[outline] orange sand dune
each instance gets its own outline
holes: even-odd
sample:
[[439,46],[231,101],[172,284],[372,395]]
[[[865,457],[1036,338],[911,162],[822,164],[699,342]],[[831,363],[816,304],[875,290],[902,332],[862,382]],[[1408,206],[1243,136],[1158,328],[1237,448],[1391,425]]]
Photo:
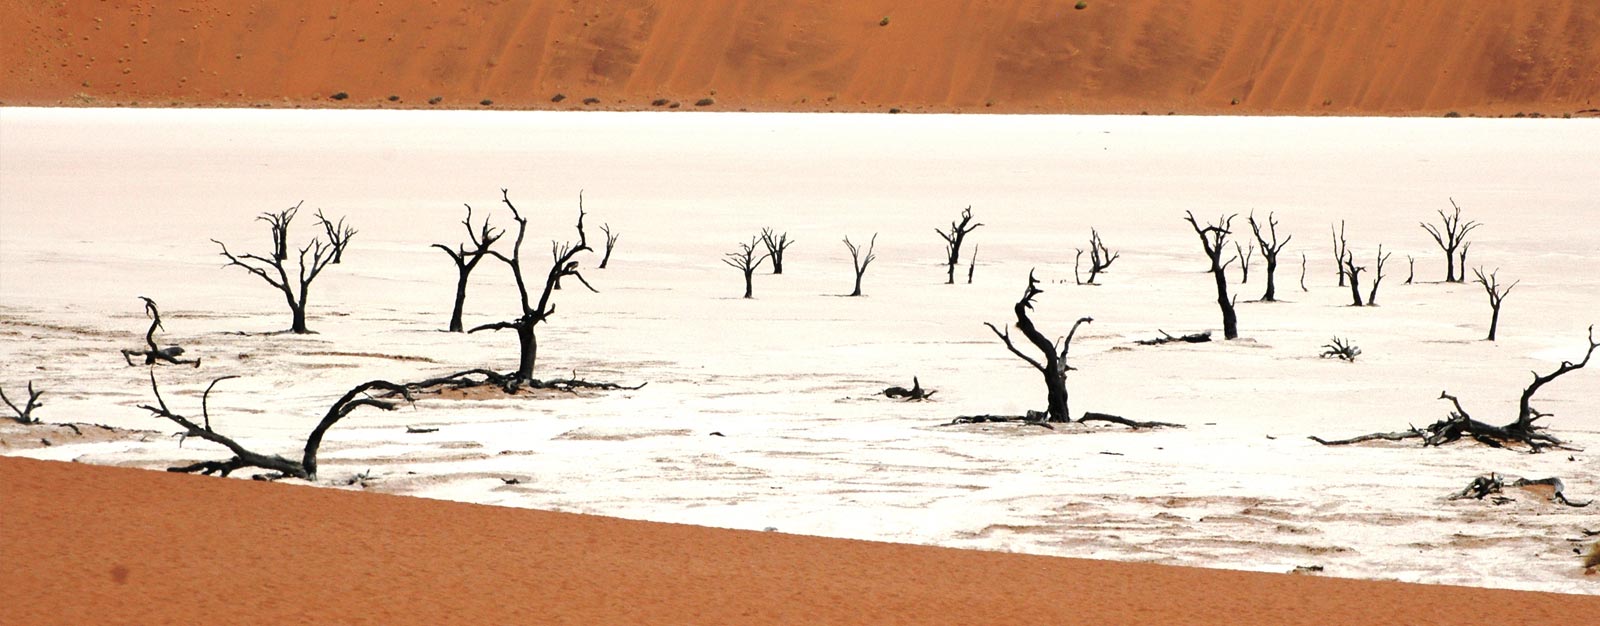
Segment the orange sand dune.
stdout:
[[1452,624],[1557,624],[1600,613],[1600,598],[1269,574],[966,551],[642,522],[166,473],[0,457],[0,623],[9,624],[386,624],[813,624]]
[[1340,114],[1539,113],[1556,116],[1600,108],[1600,3],[1589,0],[1090,0],[1082,11],[1065,0],[792,0],[532,0],[528,2],[447,2],[415,0],[348,0],[314,4],[204,0],[105,0],[94,2],[0,0],[0,100],[7,104],[82,105],[86,104],[409,107],[492,107],[649,109],[658,98],[690,109],[707,97],[710,109],[908,111]]

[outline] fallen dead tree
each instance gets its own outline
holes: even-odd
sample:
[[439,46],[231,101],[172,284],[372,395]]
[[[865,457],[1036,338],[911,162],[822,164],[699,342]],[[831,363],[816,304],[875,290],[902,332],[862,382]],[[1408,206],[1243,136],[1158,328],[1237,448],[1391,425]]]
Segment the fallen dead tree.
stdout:
[[1315,436],[1308,437],[1324,446],[1345,445],[1375,440],[1401,441],[1421,438],[1424,447],[1437,446],[1468,438],[1497,449],[1519,444],[1527,446],[1530,452],[1538,452],[1550,447],[1575,450],[1559,439],[1544,432],[1544,427],[1533,422],[1552,415],[1538,411],[1532,405],[1533,398],[1539,389],[1561,376],[1586,366],[1600,344],[1595,342],[1592,324],[1588,329],[1587,348],[1581,362],[1564,361],[1550,374],[1541,376],[1535,371],[1533,382],[1525,388],[1520,397],[1518,417],[1514,422],[1498,426],[1476,420],[1463,408],[1458,398],[1445,391],[1438,398],[1451,401],[1453,408],[1448,417],[1425,428],[1411,427],[1406,431],[1372,433],[1346,439],[1330,440]]
[[[411,393],[438,393],[445,390],[462,390],[481,387],[494,387],[512,395],[520,389],[560,391],[574,393],[581,389],[608,390],[637,390],[643,388],[648,382],[633,386],[622,385],[617,383],[588,381],[577,377],[574,371],[570,377],[546,380],[521,378],[515,373],[504,374],[481,368],[467,370],[429,379],[403,384],[404,389]],[[398,395],[399,392],[389,391],[386,396]]]
[[1534,488],[1530,491],[1536,491],[1540,488],[1548,488],[1550,492],[1548,498],[1552,501],[1569,507],[1580,508],[1589,506],[1593,501],[1574,502],[1565,495],[1565,486],[1562,480],[1556,477],[1537,479],[1518,478],[1509,481],[1509,477],[1494,473],[1483,476],[1475,477],[1466,487],[1447,498],[1447,500],[1470,499],[1484,500],[1487,496],[1497,495],[1492,501],[1496,504],[1506,504],[1514,499],[1498,495],[1503,493],[1506,488]]
[[889,398],[902,399],[909,401],[920,401],[929,399],[937,391],[932,389],[923,389],[917,376],[913,377],[914,384],[912,388],[908,389],[898,386],[892,386],[883,390],[883,395]]
[[[1037,329],[1028,314],[1035,297],[1042,292],[1034,275],[1030,272],[1024,294],[1013,306],[1016,321],[1014,325],[1041,355],[1038,359],[1021,350],[1012,340],[1008,328],[1003,330],[991,323],[984,323],[1002,342],[1010,352],[1027,363],[1043,376],[1047,392],[1047,411],[1030,411],[1021,416],[982,415],[957,417],[946,425],[1000,422],[1014,422],[1053,428],[1052,424],[1073,422],[1067,401],[1069,397],[1066,383],[1067,373],[1074,369],[1066,363],[1072,339],[1080,325],[1094,321],[1088,317],[1079,318],[1066,336],[1053,342]],[[1178,427],[1182,425],[1160,422],[1141,422],[1105,413],[1086,412],[1077,422],[1106,421],[1134,428]]]
[[139,296],[145,302],[145,312],[151,319],[151,323],[145,335],[146,349],[142,350],[130,349],[122,349],[121,352],[129,366],[139,365],[133,361],[133,357],[138,356],[143,358],[143,365],[154,365],[162,362],[177,365],[191,365],[195,367],[200,367],[200,359],[187,360],[177,358],[185,352],[183,348],[175,345],[164,348],[159,347],[154,338],[156,330],[160,329],[164,330],[158,308],[155,302],[147,297]]
[[277,473],[270,478],[294,477],[312,481],[317,481],[317,454],[326,432],[356,409],[367,406],[385,410],[397,409],[397,403],[373,397],[375,390],[399,394],[407,400],[411,399],[405,386],[381,380],[368,381],[350,390],[331,406],[322,419],[307,437],[300,460],[292,460],[276,454],[268,455],[251,451],[233,439],[214,430],[209,417],[208,404],[209,394],[217,383],[237,376],[225,376],[214,379],[202,395],[202,421],[198,423],[169,409],[161,395],[152,370],[151,383],[156,405],[139,405],[156,416],[173,422],[186,429],[179,435],[184,438],[194,437],[221,445],[233,453],[233,458],[219,461],[201,461],[182,466],[168,467],[169,472],[216,474],[226,477],[233,471],[249,467],[264,469]]
[[1139,345],[1160,345],[1168,343],[1201,343],[1211,341],[1211,332],[1207,331],[1199,333],[1188,334],[1180,336],[1174,336],[1161,329],[1157,329],[1163,336],[1157,338],[1142,340],[1136,340],[1135,343]]

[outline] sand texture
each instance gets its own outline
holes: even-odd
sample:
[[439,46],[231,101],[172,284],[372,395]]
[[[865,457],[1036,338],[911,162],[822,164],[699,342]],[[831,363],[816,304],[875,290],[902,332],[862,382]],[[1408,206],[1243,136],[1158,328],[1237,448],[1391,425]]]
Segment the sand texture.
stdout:
[[980,552],[643,522],[111,468],[0,457],[0,484],[8,530],[0,536],[0,621],[9,624],[307,623],[336,624],[1039,624],[1043,623],[1240,625],[1347,624],[1556,624],[1600,610],[1600,598],[1210,570]]
[[268,2],[174,1],[43,2],[0,1],[0,101],[12,105],[256,106],[619,109],[667,108],[733,110],[1115,113],[1372,114],[1589,115],[1600,105],[1600,4],[1591,1],[1419,0],[1230,0],[1092,1],[1081,11],[1068,2],[1032,0],[857,1],[638,0],[471,3],[377,0],[331,2],[311,11]]

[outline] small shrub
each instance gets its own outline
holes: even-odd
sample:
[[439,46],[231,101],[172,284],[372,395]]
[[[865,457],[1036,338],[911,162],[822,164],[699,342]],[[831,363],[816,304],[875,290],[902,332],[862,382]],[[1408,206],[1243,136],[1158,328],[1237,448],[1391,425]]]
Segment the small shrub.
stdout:
[[1446,118],[1457,118],[1462,117],[1460,113],[1456,111],[1450,111],[1443,116]]
[[1237,98],[1233,98],[1230,104],[1233,105],[1239,105],[1241,100]]
[[890,18],[886,16],[879,21],[879,26],[884,27],[888,26],[890,22]]
[[1074,6],[1074,10],[1082,10],[1087,9],[1088,3],[1083,1],[1078,1]]
[[348,93],[340,91],[336,93],[331,96],[331,99],[339,101],[345,100],[349,97]]
[[400,100],[400,97],[397,95],[392,95],[388,96],[387,100],[391,102],[396,102]]
[[699,106],[701,107],[713,105],[715,102],[713,98],[703,98],[695,102],[695,106]]
[[490,99],[482,99],[479,104],[483,106],[492,106],[494,102]]
[[672,101],[668,106],[669,109],[676,109],[681,107],[681,103],[676,101]]
[[668,100],[663,98],[659,98],[652,101],[650,105],[659,107],[662,106],[666,106],[669,102]]
[[888,112],[891,114],[897,114],[901,113],[901,109],[897,108],[890,108]]
[[557,93],[551,98],[551,102],[555,103],[559,103],[566,99],[565,95],[561,93]]
[[583,104],[588,105],[592,105],[600,103],[600,99],[593,97],[589,97],[582,100]]
[[442,97],[436,96],[428,99],[427,103],[431,105],[436,105],[442,102]]

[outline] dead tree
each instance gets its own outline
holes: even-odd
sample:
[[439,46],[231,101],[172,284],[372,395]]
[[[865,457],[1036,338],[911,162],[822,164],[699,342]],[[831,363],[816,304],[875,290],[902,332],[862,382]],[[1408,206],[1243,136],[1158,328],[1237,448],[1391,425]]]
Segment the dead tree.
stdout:
[[1487,294],[1492,310],[1491,324],[1487,338],[1490,342],[1496,340],[1498,320],[1500,315],[1503,298],[1518,284],[1520,280],[1513,282],[1502,289],[1497,279],[1497,269],[1486,276],[1483,272],[1481,267],[1474,269],[1475,277],[1475,282],[1483,286]]
[[[570,243],[551,240],[551,247],[552,263],[558,263],[562,257],[568,255],[571,246]],[[560,290],[561,286],[560,278],[558,277],[553,285],[553,289]]]
[[608,223],[602,225],[601,229],[605,236],[605,245],[603,257],[597,269],[604,269],[606,268],[615,245],[620,236],[620,233],[613,233],[609,228]]
[[1088,284],[1095,284],[1096,278],[1099,273],[1106,271],[1113,262],[1119,257],[1120,253],[1113,253],[1105,246],[1096,229],[1091,228],[1091,238],[1089,243],[1090,265]]
[[333,404],[307,438],[300,461],[292,460],[276,454],[268,455],[249,450],[235,440],[214,430],[209,418],[208,403],[209,394],[218,382],[237,377],[227,376],[216,378],[208,385],[202,396],[202,422],[198,423],[169,409],[161,395],[152,370],[151,376],[152,390],[156,399],[156,405],[139,405],[154,415],[171,421],[184,428],[183,438],[194,437],[221,445],[234,455],[231,459],[220,461],[202,461],[183,466],[169,467],[168,472],[215,474],[225,477],[235,470],[252,467],[268,470],[286,477],[300,478],[311,481],[317,481],[317,456],[322,440],[329,429],[356,409],[366,405],[388,411],[397,408],[397,403],[368,395],[375,391],[392,392],[410,400],[410,396],[404,386],[381,380],[370,381],[353,388]]
[[1345,223],[1342,219],[1337,230],[1333,230],[1332,226],[1330,225],[1333,241],[1333,251],[1335,260],[1335,264],[1338,271],[1338,286],[1342,287],[1346,286],[1346,276],[1345,272],[1344,261],[1347,251],[1347,243],[1345,239]]
[[1355,265],[1353,252],[1347,250],[1343,265],[1344,269],[1344,273],[1348,278],[1353,300],[1352,306],[1359,307],[1364,305],[1359,285],[1359,276],[1361,272],[1367,270],[1366,266],[1359,266]]
[[565,254],[555,259],[547,273],[537,301],[533,300],[522,268],[520,252],[526,236],[527,221],[509,199],[508,190],[502,188],[502,201],[511,211],[518,228],[511,256],[507,256],[498,250],[491,250],[489,254],[504,263],[510,268],[520,296],[520,315],[512,320],[480,325],[469,330],[469,334],[485,330],[511,329],[516,332],[519,348],[518,368],[504,387],[509,391],[515,391],[519,386],[533,382],[532,373],[536,363],[538,347],[536,333],[537,326],[548,319],[556,311],[551,299],[556,282],[567,276],[575,277],[592,292],[597,292],[579,273],[576,255],[589,250],[583,223],[584,213],[582,191],[579,195],[579,210],[576,228],[579,236],[578,241],[567,248]]
[[1588,328],[1587,346],[1580,362],[1564,361],[1550,374],[1542,376],[1533,371],[1534,380],[1520,395],[1517,420],[1502,426],[1495,426],[1473,419],[1462,406],[1459,399],[1445,391],[1440,394],[1439,399],[1450,400],[1453,408],[1448,417],[1425,428],[1412,427],[1406,431],[1375,433],[1339,440],[1328,440],[1313,436],[1309,438],[1324,445],[1344,445],[1374,440],[1401,441],[1411,439],[1421,439],[1425,447],[1438,446],[1465,438],[1469,438],[1494,448],[1501,448],[1516,444],[1526,445],[1533,453],[1550,447],[1567,448],[1561,440],[1544,432],[1544,428],[1533,422],[1552,415],[1538,411],[1531,405],[1535,394],[1545,385],[1568,373],[1585,367],[1600,346],[1594,336],[1594,326]]
[[24,404],[23,408],[19,408],[3,393],[3,388],[0,388],[0,398],[16,415],[11,418],[23,425],[37,424],[41,422],[38,418],[32,416],[33,410],[43,405],[38,399],[44,391],[35,391],[31,380],[27,385],[28,398]]
[[961,246],[966,236],[971,232],[982,226],[982,223],[971,224],[972,212],[970,206],[962,211],[960,222],[952,220],[949,234],[938,228],[934,229],[946,242],[947,270],[947,284],[954,284],[954,275],[955,269],[959,264]]
[[306,308],[312,283],[328,265],[341,256],[355,230],[343,225],[334,226],[318,213],[325,232],[335,228],[341,233],[338,241],[324,242],[321,237],[315,237],[304,247],[298,249],[298,272],[292,279],[288,267],[288,233],[290,225],[301,205],[276,213],[265,213],[257,218],[269,224],[274,250],[270,258],[251,253],[235,255],[220,241],[212,239],[221,249],[221,253],[229,262],[224,267],[237,266],[258,277],[282,293],[292,313],[290,332],[300,334],[309,333],[306,323]]
[[783,274],[783,260],[786,249],[794,242],[787,239],[787,233],[777,234],[770,228],[763,228],[761,235],[762,242],[768,251],[767,256],[772,259],[773,275],[779,275]]
[[176,345],[161,349],[153,338],[157,329],[164,329],[156,303],[148,297],[139,296],[145,302],[145,312],[152,320],[145,336],[147,348],[143,350],[127,349],[122,349],[121,352],[129,366],[137,365],[132,358],[136,356],[143,357],[143,365],[153,365],[159,363],[167,363],[177,365],[191,365],[195,367],[200,367],[200,359],[188,360],[176,358],[184,353],[184,349]]
[[1205,343],[1211,340],[1211,332],[1207,331],[1176,336],[1172,335],[1161,329],[1158,329],[1162,336],[1150,339],[1135,340],[1134,343],[1140,345],[1163,345],[1169,343]]
[[1319,357],[1323,358],[1335,357],[1345,361],[1353,363],[1361,353],[1361,349],[1345,339],[1336,336],[1332,338],[1332,343],[1323,345],[1324,350]]
[[1235,258],[1239,260],[1242,274],[1241,284],[1247,284],[1248,280],[1250,263],[1254,253],[1254,244],[1250,244],[1246,247],[1241,247],[1236,240],[1234,244],[1236,252]]
[[464,332],[462,318],[470,274],[484,257],[488,255],[494,243],[504,234],[505,230],[491,228],[488,217],[475,229],[472,223],[472,208],[466,204],[467,216],[462,222],[467,231],[472,248],[468,249],[465,243],[458,243],[456,249],[452,249],[444,244],[432,244],[432,247],[439,248],[451,257],[458,270],[458,276],[453,307],[448,329],[449,332]]
[[969,266],[967,274],[967,284],[972,284],[975,271],[976,259],[978,255],[978,247],[975,243],[973,247],[973,252],[969,261]]
[[[1475,477],[1465,488],[1449,496],[1446,500],[1473,499],[1482,500],[1491,495],[1500,494],[1507,488],[1537,487],[1550,489],[1549,500],[1569,507],[1582,508],[1589,506],[1594,500],[1576,502],[1566,497],[1564,481],[1557,477],[1537,479],[1518,478],[1508,481],[1506,476],[1491,472],[1489,475]],[[1515,499],[1497,495],[1493,500],[1495,504],[1505,504]]]
[[1374,272],[1372,285],[1367,299],[1366,306],[1377,306],[1376,297],[1381,282],[1384,277],[1384,266],[1387,260],[1393,253],[1384,254],[1382,244],[1380,244],[1378,250]]
[[[1042,359],[1033,357],[1019,349],[1009,336],[1009,328],[1002,330],[991,323],[985,322],[986,326],[1002,341],[1009,351],[1026,362],[1043,376],[1047,392],[1047,409],[1043,412],[1030,411],[1027,416],[970,416],[957,418],[952,424],[1005,421],[1033,423],[1048,427],[1055,423],[1067,423],[1072,421],[1066,382],[1067,373],[1072,370],[1067,361],[1071,343],[1077,329],[1083,324],[1093,322],[1091,317],[1080,317],[1073,325],[1066,336],[1053,342],[1038,330],[1028,315],[1028,311],[1033,308],[1033,299],[1042,292],[1031,270],[1025,292],[1012,309],[1017,320],[1014,325],[1042,355]],[[1179,425],[1157,422],[1139,422],[1110,414],[1087,412],[1078,421],[1108,421],[1136,428]]]
[[[1268,233],[1265,237],[1262,232],[1261,224],[1255,220],[1252,212],[1247,219],[1267,265],[1266,289],[1260,301],[1275,302],[1275,273],[1278,262],[1278,257],[1282,250],[1292,239],[1292,235],[1288,235],[1280,243],[1276,234],[1276,227],[1278,223],[1275,219],[1275,214],[1269,213],[1267,220]],[[1304,274],[1304,258],[1303,256],[1302,286]]]
[[1459,273],[1457,272],[1456,251],[1463,246],[1470,232],[1482,224],[1475,221],[1462,221],[1460,207],[1450,198],[1454,211],[1453,215],[1447,215],[1443,210],[1438,210],[1441,220],[1441,226],[1427,223],[1420,223],[1421,227],[1428,232],[1445,253],[1447,264],[1447,273],[1446,282],[1463,282],[1466,269],[1465,262],[1465,249],[1461,252],[1462,262]]
[[1226,247],[1226,240],[1231,231],[1231,222],[1237,214],[1220,217],[1218,223],[1204,226],[1199,225],[1192,213],[1188,211],[1185,220],[1189,222],[1199,237],[1210,262],[1209,272],[1213,274],[1218,295],[1217,302],[1222,312],[1225,339],[1231,340],[1238,338],[1237,319],[1233,300],[1228,297],[1225,267],[1232,261],[1222,262],[1222,256]]
[[1308,292],[1308,288],[1306,286],[1305,281],[1307,265],[1307,259],[1306,254],[1302,251],[1302,272],[1300,276],[1300,286],[1303,292]]
[[1081,278],[1080,272],[1081,260],[1083,251],[1081,248],[1076,250],[1074,265],[1074,278],[1076,286],[1084,284]]
[[330,264],[339,264],[342,260],[342,253],[348,242],[358,231],[352,227],[345,224],[345,220],[342,216],[336,224],[330,221],[323,215],[322,210],[318,209],[316,216],[322,226],[330,244],[333,248],[333,255]]
[[848,235],[844,239],[844,243],[849,251],[852,258],[855,278],[853,291],[848,295],[852,297],[861,296],[861,284],[863,276],[871,262],[876,258],[874,252],[877,232],[872,237],[864,254],[860,248],[849,240]]
[[1404,284],[1413,284],[1414,278],[1414,272],[1415,258],[1411,255],[1407,255],[1408,265],[1408,277]]
[[930,399],[937,391],[932,389],[923,389],[918,378],[914,376],[914,384],[912,388],[908,389],[898,386],[892,386],[883,390],[883,395],[889,398],[900,399],[908,401],[922,401]]
[[753,298],[753,273],[771,254],[763,254],[757,257],[756,252],[759,238],[753,237],[749,244],[739,243],[740,251],[726,253],[722,261],[726,264],[742,272],[745,286],[743,298]]

